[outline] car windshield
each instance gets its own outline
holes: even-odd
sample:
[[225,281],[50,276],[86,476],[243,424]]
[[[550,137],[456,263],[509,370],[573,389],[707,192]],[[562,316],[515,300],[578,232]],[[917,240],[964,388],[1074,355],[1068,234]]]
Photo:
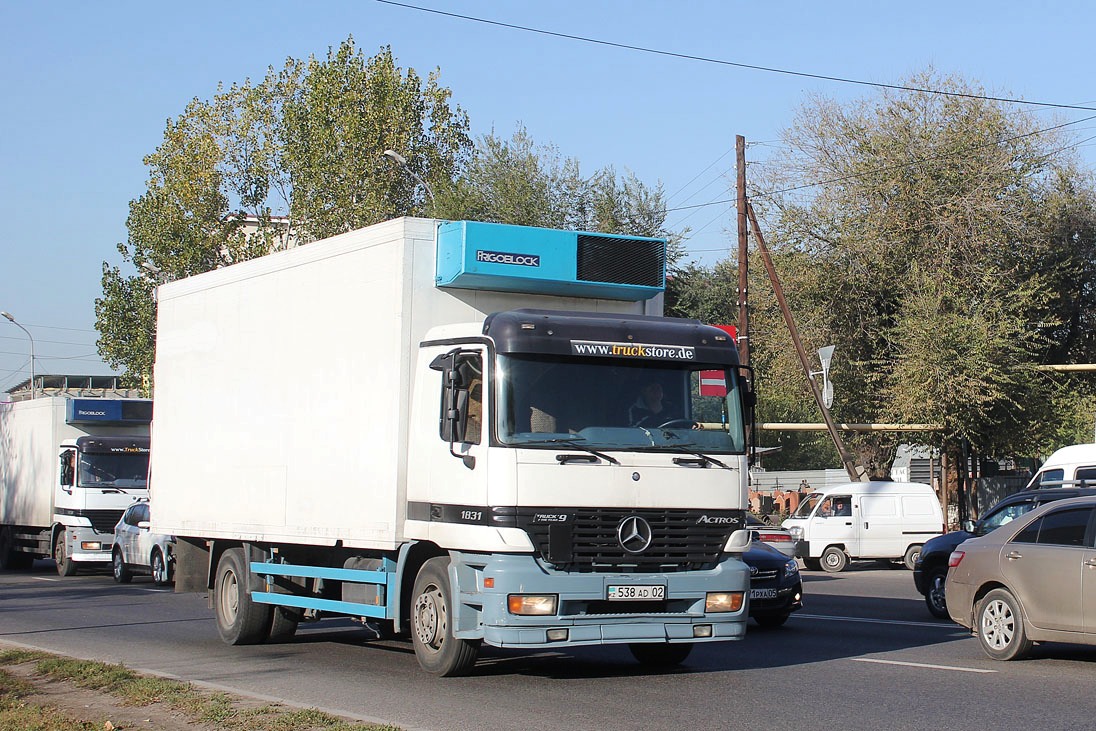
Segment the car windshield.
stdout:
[[113,453],[109,454],[89,453],[81,454],[79,460],[79,476],[78,487],[146,488],[149,457],[147,451],[143,453]]
[[743,410],[736,371],[724,365],[647,361],[622,363],[619,359],[609,359],[519,354],[498,355],[498,436],[502,443],[514,446],[744,454],[746,446]]
[[978,523],[974,532],[978,536],[983,536],[994,530],[1031,511],[1035,506],[1035,501],[1029,500],[1022,502],[1008,505],[986,516]]
[[797,508],[791,517],[796,518],[808,518],[823,497],[822,493],[809,493],[799,504]]

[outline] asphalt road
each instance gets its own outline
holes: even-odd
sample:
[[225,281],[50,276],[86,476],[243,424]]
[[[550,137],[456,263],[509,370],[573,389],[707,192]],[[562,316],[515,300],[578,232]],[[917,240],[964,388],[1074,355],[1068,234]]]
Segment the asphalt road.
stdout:
[[1038,645],[1030,660],[1008,663],[990,661],[961,627],[930,617],[908,571],[864,562],[839,575],[805,572],[806,607],[781,629],[765,631],[753,625],[743,641],[698,646],[682,668],[671,672],[644,672],[622,646],[530,654],[483,648],[475,676],[443,680],[421,672],[408,643],[369,641],[367,632],[349,621],[330,620],[302,627],[293,643],[234,648],[221,644],[203,595],[179,595],[155,587],[146,576],[120,587],[106,573],[59,579],[49,561],[39,561],[31,572],[0,572],[0,641],[77,657],[112,662],[237,692],[318,708],[364,720],[438,731],[473,729],[821,729],[829,731],[848,729],[1091,729],[1096,727],[1096,648],[1054,644]]

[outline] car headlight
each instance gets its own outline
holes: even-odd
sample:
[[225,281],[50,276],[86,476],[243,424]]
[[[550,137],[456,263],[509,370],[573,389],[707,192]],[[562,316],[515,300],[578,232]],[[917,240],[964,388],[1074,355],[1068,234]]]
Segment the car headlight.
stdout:
[[789,533],[797,540],[802,537],[803,530],[801,526],[793,526],[788,529]]
[[799,572],[798,562],[794,559],[788,560],[785,565],[785,574],[788,576],[792,576],[798,574]]

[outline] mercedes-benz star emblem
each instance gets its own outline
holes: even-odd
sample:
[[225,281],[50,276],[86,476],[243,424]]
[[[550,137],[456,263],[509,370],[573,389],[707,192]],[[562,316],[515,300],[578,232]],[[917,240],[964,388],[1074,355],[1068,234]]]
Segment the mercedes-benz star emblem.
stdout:
[[617,533],[619,543],[623,549],[629,553],[636,554],[641,553],[650,547],[653,538],[651,526],[644,518],[637,516],[628,516],[618,526]]

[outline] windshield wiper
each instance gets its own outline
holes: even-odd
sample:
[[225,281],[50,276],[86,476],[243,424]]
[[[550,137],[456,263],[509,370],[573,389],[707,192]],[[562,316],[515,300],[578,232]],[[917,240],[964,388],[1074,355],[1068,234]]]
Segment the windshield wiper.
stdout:
[[[656,446],[655,449],[659,451],[688,454],[694,456],[703,461],[704,464],[709,464],[717,466],[724,469],[732,470],[734,469],[723,462],[702,452],[694,451],[695,444],[685,443],[687,444],[676,444],[672,445]],[[679,462],[675,458],[675,464]]]
[[[515,446],[562,444],[567,444],[581,450],[614,464],[619,465],[619,460],[607,454],[579,444],[580,441],[585,441],[585,437],[576,436],[574,437],[564,437],[520,442],[515,444]],[[557,456],[562,465],[566,461]]]

